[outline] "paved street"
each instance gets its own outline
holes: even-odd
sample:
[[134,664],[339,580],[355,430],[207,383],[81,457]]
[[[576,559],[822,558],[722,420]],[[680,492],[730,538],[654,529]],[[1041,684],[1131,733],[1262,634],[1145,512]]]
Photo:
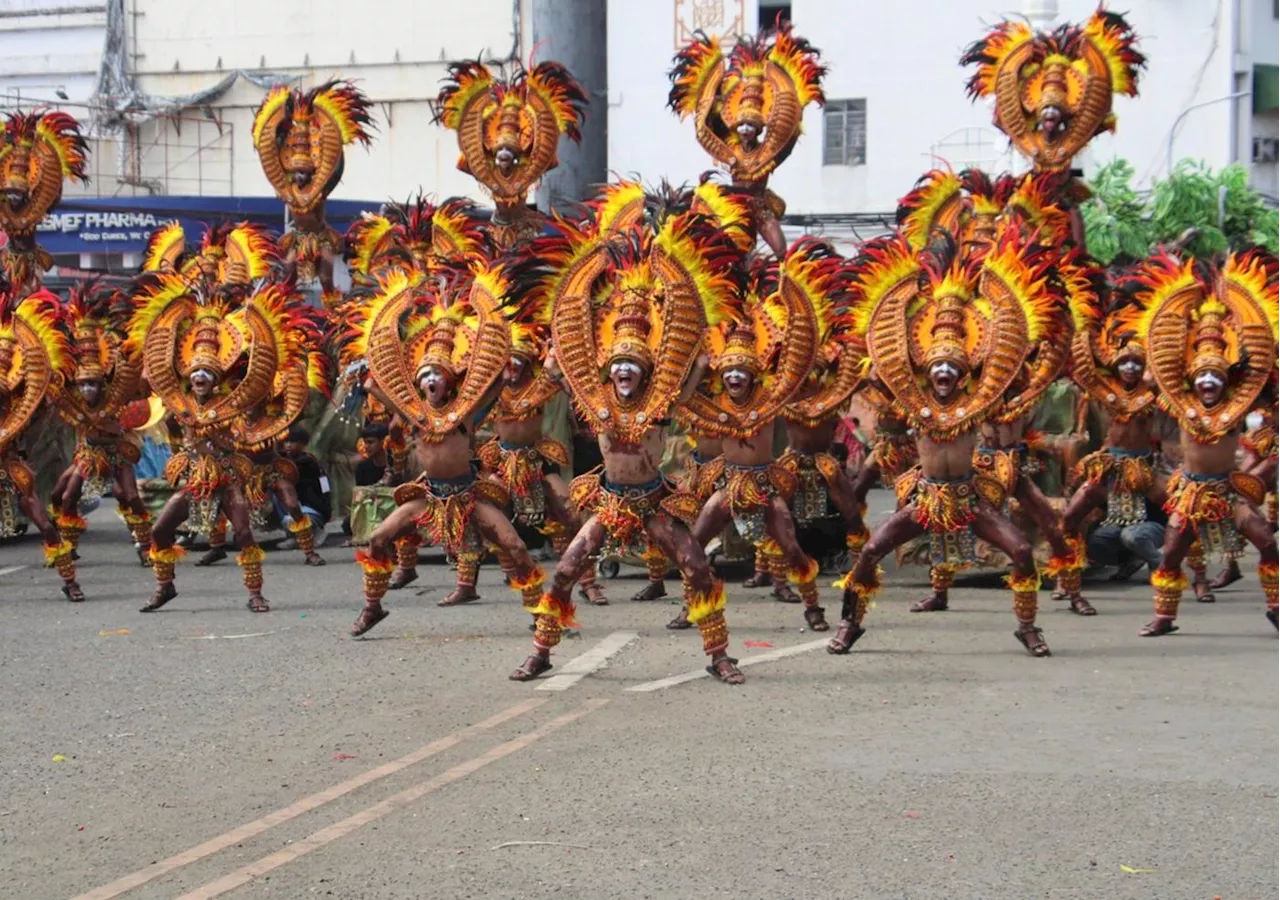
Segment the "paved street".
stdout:
[[[922,592],[924,570],[891,570],[864,639],[849,658],[830,657],[801,626],[800,609],[736,587],[729,596],[734,653],[750,665],[739,689],[692,676],[704,663],[697,634],[664,629],[676,606],[625,601],[641,583],[634,568],[608,584],[612,606],[578,609],[583,635],[560,645],[552,678],[524,686],[505,679],[529,650],[528,620],[494,568],[481,573],[482,604],[440,610],[450,572],[429,564],[413,589],[388,596],[392,616],[361,642],[344,636],[360,604],[359,573],[348,549],[325,546],[328,568],[307,569],[297,553],[270,553],[264,570],[271,614],[250,615],[231,559],[208,572],[179,564],[179,598],[156,616],[136,612],[151,590],[150,572],[134,564],[115,512],[97,511],[81,548],[85,605],[66,604],[35,540],[0,546],[0,893],[11,898],[544,898],[1132,898],[1244,900],[1277,896],[1277,642],[1252,573],[1209,606],[1185,602],[1179,635],[1149,642],[1136,636],[1151,611],[1143,583],[1089,585],[1100,617],[1081,620],[1041,595],[1053,659],[1031,660],[1014,640],[1008,592],[962,585],[947,614],[910,615],[905,607]],[[823,601],[836,619],[838,593],[826,587]]]

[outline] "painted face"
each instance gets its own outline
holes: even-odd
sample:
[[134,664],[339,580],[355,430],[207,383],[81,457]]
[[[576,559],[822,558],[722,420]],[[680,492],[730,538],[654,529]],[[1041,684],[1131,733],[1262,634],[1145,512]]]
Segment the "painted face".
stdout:
[[1226,383],[1225,379],[1221,373],[1213,370],[1204,370],[1195,375],[1193,384],[1195,392],[1202,405],[1208,408],[1215,406],[1223,399]]
[[1142,363],[1135,359],[1130,358],[1126,358],[1119,363],[1116,368],[1121,382],[1126,388],[1131,388],[1137,385],[1142,377],[1144,367]]
[[1046,140],[1055,140],[1068,126],[1067,117],[1064,111],[1056,106],[1047,106],[1039,112],[1037,128]]
[[451,386],[451,379],[446,371],[437,366],[430,366],[423,372],[418,385],[432,407],[440,407],[446,403]]
[[723,371],[722,378],[727,394],[732,401],[741,402],[747,399],[750,395],[754,386],[754,377],[752,373],[744,369],[734,368]]
[[504,370],[504,378],[507,384],[516,385],[520,383],[525,377],[529,370],[528,361],[523,357],[514,355],[509,357],[508,361]]
[[95,379],[82,381],[77,382],[77,388],[81,398],[89,407],[96,405],[102,394],[103,385],[101,381]]
[[736,131],[739,137],[740,142],[747,148],[753,148],[758,144],[760,135],[760,129],[754,124],[747,122],[743,122],[737,126]]
[[505,176],[509,175],[519,162],[518,157],[512,149],[504,146],[498,149],[494,155],[495,164],[499,171]]
[[613,386],[617,395],[623,399],[629,399],[640,389],[644,380],[644,369],[638,364],[629,360],[621,360],[610,364],[609,379]]
[[212,371],[205,369],[197,369],[190,374],[189,383],[196,399],[203,402],[210,397],[217,383],[217,377]]
[[961,369],[952,362],[940,361],[931,365],[928,371],[928,380],[936,396],[940,399],[946,399],[954,392],[961,375]]

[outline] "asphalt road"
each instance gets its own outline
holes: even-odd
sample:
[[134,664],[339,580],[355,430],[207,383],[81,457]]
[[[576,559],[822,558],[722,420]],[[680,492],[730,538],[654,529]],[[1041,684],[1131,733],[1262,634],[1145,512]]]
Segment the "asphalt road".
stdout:
[[[481,573],[482,603],[444,610],[434,604],[448,590],[448,569],[427,565],[415,589],[389,596],[390,617],[363,641],[344,636],[360,604],[359,574],[347,549],[325,546],[328,568],[307,569],[296,552],[269,554],[265,574],[271,614],[249,614],[233,561],[208,572],[179,564],[179,598],[156,616],[136,612],[151,590],[150,572],[135,565],[114,512],[98,511],[81,548],[85,605],[64,602],[34,540],[0,546],[0,898],[33,898],[547,898],[1186,898],[1242,900],[1277,896],[1277,641],[1252,574],[1207,607],[1186,601],[1177,636],[1143,641],[1136,631],[1150,616],[1149,589],[1141,583],[1088,585],[1101,616],[1081,620],[1041,594],[1053,659],[1029,659],[1015,641],[1007,591],[961,586],[947,614],[908,614],[926,579],[922,570],[892,571],[859,647],[845,659],[815,649],[797,608],[736,587],[729,597],[733,652],[746,662],[747,684],[736,689],[693,676],[704,665],[697,633],[664,630],[675,605],[627,603],[639,580],[634,569],[609,584],[612,606],[580,609],[582,636],[559,647],[553,679],[522,686],[505,678],[529,651],[528,620],[493,568]],[[823,590],[834,619],[839,598]]]

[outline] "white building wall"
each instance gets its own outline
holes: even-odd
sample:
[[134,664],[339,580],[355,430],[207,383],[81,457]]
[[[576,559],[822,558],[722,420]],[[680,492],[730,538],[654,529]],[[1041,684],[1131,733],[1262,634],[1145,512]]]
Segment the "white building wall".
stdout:
[[[299,77],[306,88],[333,77],[354,80],[375,102],[373,116],[377,130],[371,148],[348,147],[344,179],[332,196],[337,199],[403,199],[420,186],[441,196],[461,194],[483,199],[473,179],[457,170],[456,135],[434,124],[428,101],[437,94],[448,61],[475,57],[506,58],[513,48],[513,0],[362,0],[358,3],[332,0],[205,0],[193,17],[190,5],[166,0],[134,0],[143,15],[138,21],[139,86],[157,96],[183,94],[208,87],[234,69],[260,69]],[[272,194],[251,143],[252,118],[266,91],[242,80],[212,106],[216,116],[232,128],[229,193],[253,197]],[[523,0],[520,18],[522,32],[516,52],[528,56],[529,18]]]
[[[984,0],[792,0],[791,11],[796,30],[820,47],[829,70],[824,86],[829,99],[867,99],[867,161],[865,166],[822,166],[822,112],[814,108],[805,115],[805,133],[792,156],[770,180],[793,213],[840,213],[891,210],[922,172],[936,162],[935,152],[957,167],[971,162],[994,168],[1014,164],[1003,138],[991,128],[990,100],[970,103],[965,94],[966,71],[957,62],[963,50],[1010,10]],[[1117,98],[1118,134],[1100,136],[1080,160],[1087,170],[1118,155],[1131,159],[1143,183],[1164,173],[1168,136],[1178,114],[1193,104],[1225,96],[1232,91],[1234,5],[1250,0],[1130,0],[1122,5],[1142,39],[1141,50],[1150,58],[1136,99]],[[677,13],[689,18],[692,0],[609,0],[609,165],[614,171],[640,173],[647,179],[691,180],[708,167],[710,160],[696,143],[691,123],[679,123],[665,106]],[[1174,156],[1200,158],[1217,168],[1233,160],[1231,103],[1219,103],[1189,112],[1174,140]],[[1080,21],[1093,12],[1096,0],[1060,0],[1058,21]],[[740,1],[749,31],[755,28],[757,0],[722,0],[729,19],[735,17]],[[1238,103],[1239,116],[1249,117],[1247,99]],[[1278,36],[1273,22],[1269,34],[1273,48]],[[1248,144],[1238,149],[1247,160]]]
[[57,100],[56,91],[63,91],[71,102],[84,102],[93,91],[105,32],[106,8],[103,3],[87,3],[82,0],[7,0],[0,4],[0,94],[11,104],[17,99]]

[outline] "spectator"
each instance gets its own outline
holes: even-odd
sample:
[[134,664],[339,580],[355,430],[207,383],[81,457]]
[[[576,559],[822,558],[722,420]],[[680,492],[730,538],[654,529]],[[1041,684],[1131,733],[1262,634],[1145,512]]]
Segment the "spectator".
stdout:
[[[318,460],[306,450],[311,435],[301,425],[294,425],[290,429],[281,447],[282,455],[294,463],[298,471],[298,480],[295,487],[301,509],[311,520],[316,547],[323,546],[326,536],[325,529],[331,515],[331,499],[329,482]],[[273,495],[277,513],[287,525],[287,514]],[[293,539],[290,538],[281,544],[281,549],[293,549]]]
[[355,486],[366,486],[378,484],[384,476],[388,462],[384,442],[390,432],[386,423],[368,423],[362,428],[359,445],[362,459],[354,467]]
[[1087,559],[1091,567],[1117,566],[1118,570],[1112,577],[1112,581],[1126,581],[1145,564],[1151,573],[1160,567],[1167,515],[1158,506],[1147,501],[1147,520],[1133,525],[1121,526],[1104,522],[1089,532],[1086,544]]

